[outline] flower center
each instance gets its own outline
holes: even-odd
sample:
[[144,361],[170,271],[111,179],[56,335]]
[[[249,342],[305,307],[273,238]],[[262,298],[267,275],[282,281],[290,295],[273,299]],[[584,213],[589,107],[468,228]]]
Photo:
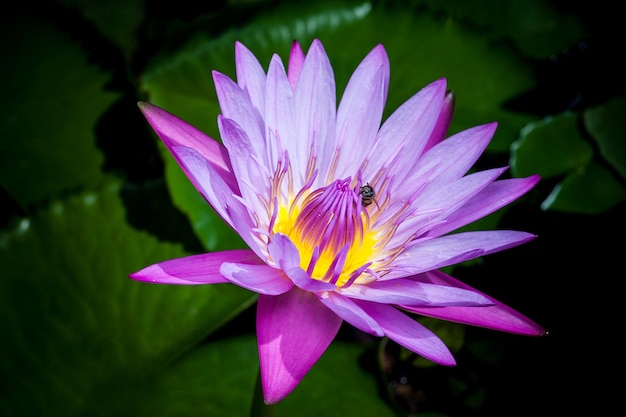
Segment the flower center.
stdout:
[[273,231],[289,236],[299,250],[301,267],[313,278],[341,286],[350,285],[370,266],[376,240],[375,234],[369,227],[369,216],[362,204],[362,197],[356,189],[350,186],[351,179],[337,180],[325,187],[313,191],[304,197],[297,198],[287,207],[281,207]]

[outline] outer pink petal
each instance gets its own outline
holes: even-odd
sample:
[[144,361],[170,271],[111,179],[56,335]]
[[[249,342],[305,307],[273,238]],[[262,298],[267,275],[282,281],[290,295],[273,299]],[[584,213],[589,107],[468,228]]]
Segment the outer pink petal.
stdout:
[[[494,305],[481,307],[463,307],[459,306],[439,307],[428,307],[400,306],[408,311],[422,315],[460,323],[482,327],[517,334],[533,336],[542,336],[547,334],[546,330],[525,316],[487,295],[483,294],[492,301]],[[434,271],[423,274],[419,274],[420,279],[427,280],[434,283],[456,286],[460,288],[471,289],[473,288],[439,271]]]
[[[231,189],[233,192],[237,192],[238,188],[236,180],[232,172],[228,154],[225,148],[220,144],[205,134],[181,119],[162,109],[154,105],[144,102],[139,102],[138,105],[144,116],[159,137],[171,152],[173,147],[182,146],[194,149],[198,153],[214,168],[214,170]],[[176,154],[172,152],[177,161],[180,163]]]
[[236,262],[244,264],[257,265],[264,263],[251,250],[230,250],[228,251],[216,252],[193,255],[182,258],[177,258],[154,264],[130,275],[131,279],[151,283],[189,285],[224,283],[230,282],[220,273],[220,266],[225,262]]
[[445,138],[450,125],[454,109],[455,101],[453,92],[448,91],[445,96],[443,104],[435,127],[432,132],[430,137],[424,149],[425,152],[440,142]]
[[384,333],[382,329],[375,320],[371,317],[357,304],[349,298],[343,296],[336,292],[325,292],[318,294],[320,301],[344,320],[356,328],[373,335],[380,337],[384,336]]
[[290,393],[325,351],[336,335],[343,320],[322,304],[315,295],[298,289],[294,289],[280,296],[259,296],[257,308],[257,332],[262,382],[265,403],[270,404],[277,403]]
[[226,262],[221,265],[219,271],[230,282],[239,286],[261,294],[270,295],[277,295],[282,294],[290,290],[294,286],[290,279],[280,270],[271,267],[265,264],[247,264]]
[[357,302],[362,306],[364,311],[376,320],[383,329],[386,336],[410,350],[436,363],[448,366],[452,366],[456,364],[455,360],[446,345],[432,332],[418,322],[399,311],[395,308],[384,304],[365,302]]
[[289,59],[288,68],[288,78],[291,86],[293,90],[295,90],[302,67],[304,63],[305,58],[305,54],[304,54],[300,44],[296,41],[293,41]]
[[450,286],[438,285],[421,282],[411,279],[404,279],[403,278],[385,281],[377,281],[363,285],[355,284],[347,288],[338,289],[337,292],[346,297],[388,304],[433,305],[488,305],[492,302],[480,293]]

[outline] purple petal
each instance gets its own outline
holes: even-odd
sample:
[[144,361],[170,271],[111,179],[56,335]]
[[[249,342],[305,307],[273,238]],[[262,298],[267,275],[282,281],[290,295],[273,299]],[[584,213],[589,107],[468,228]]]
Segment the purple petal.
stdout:
[[139,102],[138,105],[144,116],[159,137],[164,143],[180,164],[178,157],[172,150],[175,146],[181,146],[194,149],[199,154],[212,166],[214,171],[229,187],[235,193],[238,189],[237,183],[232,171],[227,150],[220,144],[205,134],[181,119],[162,109],[154,105],[144,102]]
[[[282,149],[287,149],[294,166],[306,166],[306,160],[299,159],[302,155],[298,145],[301,141],[296,139],[295,114],[293,90],[290,85],[281,60],[278,56],[274,55],[271,60],[268,70],[266,86],[266,99],[264,113],[265,124],[267,129],[266,133],[270,167],[275,167]],[[297,184],[296,188],[302,185]]]
[[262,66],[250,50],[241,43],[237,41],[235,44],[235,52],[237,83],[241,89],[247,94],[253,106],[260,111],[263,109],[265,100],[264,96],[266,76]]
[[384,331],[386,336],[408,349],[434,362],[442,365],[451,366],[457,364],[446,345],[432,332],[418,322],[399,311],[395,308],[387,305],[362,301],[358,303],[362,306],[364,311],[377,321]]
[[340,288],[337,292],[347,297],[387,304],[432,305],[486,305],[491,304],[490,300],[477,292],[454,287],[420,282],[413,279],[400,279],[377,281],[362,285],[354,284],[348,288]]
[[[547,334],[546,330],[520,313],[492,298],[483,294],[492,301],[493,305],[481,307],[450,306],[444,307],[427,307],[399,306],[408,311],[422,315],[435,318],[517,334],[533,336],[542,336]],[[458,287],[479,292],[467,285],[439,271],[432,271],[420,275],[420,280],[427,280],[433,283]]]
[[338,160],[335,174],[335,178],[343,178],[354,173],[372,147],[380,126],[387,95],[389,80],[389,60],[383,46],[379,44],[366,56],[353,73],[346,87],[337,111],[336,144]]
[[343,320],[322,304],[315,295],[294,288],[290,292],[277,296],[259,296],[257,308],[257,333],[264,400],[268,404],[277,403],[290,393],[325,351],[336,335]]
[[440,79],[423,88],[391,114],[380,129],[376,143],[372,148],[367,159],[368,163],[363,175],[366,180],[374,178],[381,167],[385,169],[391,169],[395,176],[399,176],[399,183],[409,173],[410,169],[421,154],[441,112],[442,101],[446,86],[446,79]]
[[151,283],[189,285],[224,283],[230,282],[220,273],[220,266],[226,262],[235,262],[243,264],[258,265],[264,263],[251,250],[230,250],[228,251],[216,252],[193,255],[182,258],[178,258],[154,264],[130,275],[131,279]]
[[295,285],[304,290],[313,292],[328,291],[332,291],[336,289],[335,285],[313,279],[300,266],[300,258],[298,250],[287,236],[280,234],[275,234],[268,246],[269,251],[272,258],[288,276],[292,280]]
[[[331,162],[334,148],[334,142],[336,110],[336,88],[333,70],[327,55],[320,41],[316,39],[311,44],[300,73],[295,91],[296,120],[298,132],[298,149],[297,156],[290,154],[291,159],[295,158],[299,161],[307,161],[312,147],[317,158],[320,175],[316,178],[322,182],[326,180],[326,173]],[[305,178],[295,178],[302,183]]]
[[254,107],[249,97],[249,93],[245,93],[241,88],[228,77],[216,71],[213,71],[213,78],[218,99],[223,116],[234,121],[245,131],[254,150],[256,155],[258,155],[261,163],[267,163],[266,153],[265,127],[261,112],[264,111],[264,106],[260,108]]
[[376,321],[371,317],[357,304],[352,300],[335,292],[324,292],[317,295],[322,303],[340,317],[351,325],[369,334],[381,337],[385,334]]
[[286,292],[293,288],[293,283],[282,271],[264,264],[247,264],[226,262],[221,265],[219,271],[224,277],[232,283],[260,294],[269,295],[278,295]]
[[441,184],[455,180],[465,175],[485,149],[489,143],[495,132],[498,123],[494,123],[474,127],[458,133],[444,140],[423,154],[417,161],[416,166],[411,169],[412,173],[405,181],[410,184],[414,178],[418,178],[425,172],[432,171],[433,166],[438,169],[430,174],[432,184]]
[[446,222],[434,227],[429,231],[428,235],[439,236],[447,233],[469,224],[478,219],[482,218],[515,200],[527,192],[536,185],[540,178],[537,174],[527,178],[519,178],[496,181],[490,184],[484,189],[464,204],[461,208],[450,215],[446,217]]
[[289,59],[288,68],[288,77],[292,90],[296,91],[295,90],[302,67],[304,63],[305,58],[305,54],[304,54],[300,44],[296,41],[293,41]]
[[424,149],[425,152],[445,139],[453,114],[455,103],[454,92],[448,91],[445,96],[442,108],[435,127],[432,132],[430,137]]
[[401,270],[401,277],[440,268],[499,251],[511,248],[534,239],[536,236],[530,233],[514,231],[499,231],[483,231],[459,233],[417,242],[406,250],[392,262],[392,273],[385,276],[385,279],[394,278],[398,275],[393,274],[393,269]]

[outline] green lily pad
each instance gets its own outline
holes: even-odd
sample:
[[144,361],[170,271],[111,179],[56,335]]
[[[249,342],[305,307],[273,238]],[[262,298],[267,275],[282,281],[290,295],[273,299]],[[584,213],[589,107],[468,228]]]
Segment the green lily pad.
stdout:
[[583,118],[586,127],[590,134],[597,142],[601,156],[618,172],[622,179],[626,179],[626,126],[624,123],[623,118],[626,113],[626,98],[620,96],[613,99],[604,104],[587,109],[583,114]]
[[593,156],[593,150],[590,144],[582,137],[577,123],[580,116],[576,113],[567,113],[553,117],[549,117],[537,122],[529,124],[521,131],[519,139],[511,146],[511,169],[514,176],[526,176],[539,173],[544,179],[563,175],[576,170],[588,164]]
[[12,19],[5,19],[0,29],[1,39],[11,39],[3,44],[5,56],[10,57],[3,65],[4,79],[10,81],[2,83],[2,96],[11,99],[3,100],[0,115],[0,183],[21,207],[25,208],[68,191],[95,186],[102,180],[101,167],[104,159],[95,142],[94,129],[99,117],[119,95],[103,90],[110,76],[89,62],[87,56],[78,43],[56,29],[51,23],[17,13]]
[[592,215],[601,213],[613,207],[626,199],[626,190],[609,171],[595,162],[591,162],[565,178],[563,182],[557,185],[552,192],[544,201],[541,206],[544,210],[555,210],[588,214]]
[[191,286],[152,285],[131,280],[127,275],[151,263],[186,255],[180,245],[160,242],[150,235],[133,229],[125,223],[125,213],[119,197],[119,185],[113,184],[98,192],[82,193],[63,200],[56,200],[30,218],[22,220],[0,235],[0,263],[3,273],[0,282],[0,332],[3,336],[3,353],[0,357],[0,376],[2,388],[1,415],[27,415],[66,416],[91,414],[94,395],[111,400],[109,389],[147,372],[159,369],[174,360],[255,300],[253,293],[231,285]]

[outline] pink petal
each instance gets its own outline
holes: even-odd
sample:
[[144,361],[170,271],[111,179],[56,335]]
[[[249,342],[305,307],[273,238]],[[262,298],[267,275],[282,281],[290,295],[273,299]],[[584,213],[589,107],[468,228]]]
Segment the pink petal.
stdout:
[[277,403],[290,393],[325,351],[336,335],[343,320],[322,304],[315,295],[294,288],[290,292],[277,296],[259,296],[257,308],[257,333],[264,400],[268,404]]
[[488,305],[492,302],[480,293],[454,287],[420,282],[413,279],[400,279],[377,281],[363,285],[355,284],[347,288],[337,289],[338,293],[346,297],[388,304],[433,305]]
[[236,262],[244,264],[257,265],[264,263],[251,250],[230,250],[228,251],[216,252],[193,255],[182,258],[177,258],[154,264],[130,275],[131,279],[151,283],[189,285],[224,283],[230,282],[220,273],[220,266],[225,262]]
[[376,138],[381,122],[387,95],[389,80],[389,60],[383,46],[379,44],[366,56],[353,73],[346,87],[337,111],[336,146],[338,159],[335,178],[343,178],[353,174],[371,149]]
[[357,304],[354,301],[335,292],[324,292],[317,295],[322,303],[340,317],[354,327],[361,330],[366,333],[381,337],[385,334],[376,321],[372,318]]
[[448,91],[445,96],[443,104],[436,124],[427,143],[424,148],[425,152],[440,142],[445,139],[453,115],[455,100],[453,92]]
[[[492,298],[483,294],[492,301],[493,305],[481,307],[450,306],[446,307],[428,307],[400,306],[405,310],[422,315],[454,322],[482,327],[517,334],[535,336],[542,336],[547,334],[546,330],[520,313]],[[463,283],[439,271],[433,271],[420,275],[420,279],[426,279],[430,282],[478,291]]]
[[264,295],[277,295],[282,294],[290,290],[294,285],[282,271],[264,264],[247,264],[226,262],[221,265],[219,271],[227,280],[236,285]]
[[288,68],[288,77],[292,90],[296,91],[295,90],[302,67],[304,63],[305,57],[302,49],[300,44],[296,41],[293,41],[289,59]]
[[408,349],[434,362],[442,365],[451,366],[456,364],[455,360],[447,347],[437,336],[414,319],[407,316],[393,307],[383,304],[367,302],[359,302],[364,311],[377,321],[384,331],[386,336]]
[[[214,171],[229,187],[235,193],[238,189],[237,183],[232,171],[228,154],[225,148],[220,144],[205,134],[181,119],[162,109],[154,105],[144,102],[139,102],[138,105],[143,114],[151,126],[170,151],[173,147],[182,146],[194,149],[212,166]],[[172,152],[179,163],[177,155]]]

